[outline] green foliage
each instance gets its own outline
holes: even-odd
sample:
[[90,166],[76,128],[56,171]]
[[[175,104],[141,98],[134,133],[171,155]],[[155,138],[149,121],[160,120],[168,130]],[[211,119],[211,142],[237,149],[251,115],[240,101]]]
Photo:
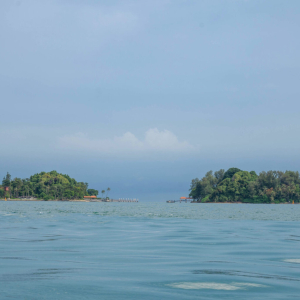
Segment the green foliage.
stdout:
[[299,172],[288,171],[284,172],[278,171],[261,172],[258,176],[254,171],[248,172],[235,168],[231,168],[225,172],[221,170],[214,173],[210,171],[201,179],[196,178],[192,180],[190,188],[190,197],[201,202],[232,202],[255,203],[277,203],[290,202],[294,201],[296,203],[300,202],[300,177]]
[[10,187],[11,181],[11,176],[8,171],[7,174],[3,179],[2,184],[3,187]]
[[92,189],[88,189],[87,192],[89,196],[97,196],[99,192],[97,191],[99,190]]
[[224,174],[223,180],[224,179],[228,178],[230,179],[232,178],[234,174],[241,171],[240,169],[236,168],[231,168],[227,170]]
[[[190,197],[199,201],[200,201],[207,196],[213,193],[214,190],[218,184],[220,177],[218,172],[222,173],[222,170],[216,172],[213,175],[213,171],[210,171],[206,173],[205,177],[204,177],[200,180],[197,178],[193,180],[192,181],[190,189]],[[215,175],[218,174],[218,179]]]
[[200,201],[203,203],[211,201],[210,200],[210,198],[208,194],[206,197],[205,197]]
[[[72,178],[68,175],[61,174],[56,171],[49,172],[42,172],[31,176],[25,179],[15,178],[12,181],[9,173],[5,176],[2,182],[2,187],[0,190],[0,196],[3,197],[4,195],[4,187],[9,187],[10,198],[16,198],[21,196],[26,197],[35,197],[39,199],[50,200],[55,199],[60,200],[81,199],[85,196],[89,194],[87,190],[87,183],[79,182]],[[99,194],[97,190],[90,189],[89,191],[95,195]]]

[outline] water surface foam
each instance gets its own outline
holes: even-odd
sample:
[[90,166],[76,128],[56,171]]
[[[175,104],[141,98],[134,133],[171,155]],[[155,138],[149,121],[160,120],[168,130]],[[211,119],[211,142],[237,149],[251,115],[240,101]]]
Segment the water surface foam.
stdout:
[[166,285],[174,288],[185,289],[202,289],[223,290],[228,290],[228,291],[244,289],[247,287],[267,287],[264,285],[252,283],[233,283],[229,284],[225,283],[209,282],[180,282],[178,283],[174,283]]
[[300,264],[300,259],[286,259],[283,261],[290,263],[295,263]]

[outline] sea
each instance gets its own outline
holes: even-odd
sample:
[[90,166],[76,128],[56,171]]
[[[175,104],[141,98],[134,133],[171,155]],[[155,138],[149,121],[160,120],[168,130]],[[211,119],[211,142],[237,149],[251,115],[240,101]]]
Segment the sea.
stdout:
[[123,299],[167,299],[219,299],[300,299],[300,205],[228,204],[205,204],[144,202],[134,203],[40,202],[0,201],[0,299],[36,300]]

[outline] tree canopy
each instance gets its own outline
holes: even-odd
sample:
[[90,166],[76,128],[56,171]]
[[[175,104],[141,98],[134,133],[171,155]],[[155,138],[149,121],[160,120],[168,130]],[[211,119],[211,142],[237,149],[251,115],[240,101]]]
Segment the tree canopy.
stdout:
[[99,192],[97,191],[99,190],[92,189],[88,189],[87,192],[89,196],[97,196]]
[[257,175],[255,171],[248,172],[235,168],[231,168],[225,172],[223,169],[216,172],[209,171],[200,181],[198,178],[192,180],[190,188],[190,197],[199,202],[233,202],[256,203],[281,203],[295,201],[293,202],[300,203],[300,177],[299,172],[289,171],[270,171],[266,172],[264,171]]
[[[65,174],[61,174],[56,171],[52,171],[50,172],[43,172],[33,175],[28,178],[24,179],[18,178],[11,179],[11,175],[9,173],[3,178],[2,185],[0,189],[0,196],[2,197],[7,196],[5,197],[16,198],[22,196],[32,197],[36,197],[40,199],[48,200],[53,199],[65,200],[76,199],[81,199],[85,196],[90,195],[98,195],[98,191],[93,189],[87,189],[89,184],[82,182],[78,182],[73,178]],[[8,188],[8,191],[5,191],[5,188]]]

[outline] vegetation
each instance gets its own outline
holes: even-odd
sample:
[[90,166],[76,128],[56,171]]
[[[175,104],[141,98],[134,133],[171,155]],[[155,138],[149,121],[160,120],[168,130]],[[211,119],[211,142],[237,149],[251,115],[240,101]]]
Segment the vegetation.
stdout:
[[299,172],[289,171],[284,172],[278,171],[264,171],[257,175],[255,171],[248,172],[235,168],[231,168],[226,171],[222,169],[216,172],[210,171],[200,180],[196,178],[192,180],[190,188],[190,197],[199,202],[232,202],[255,203],[282,203],[291,202],[300,203],[300,176]]
[[99,192],[97,191],[99,190],[92,189],[88,189],[87,192],[89,196],[97,196]]
[[50,199],[57,200],[62,200],[81,199],[85,196],[92,195],[98,196],[98,191],[94,189],[88,189],[88,183],[78,182],[73,178],[68,175],[64,175],[59,173],[55,171],[48,172],[50,173],[43,172],[34,175],[29,178],[24,179],[18,178],[11,179],[11,175],[9,173],[4,177],[2,182],[2,186],[0,186],[0,197],[17,198],[21,196],[26,197],[35,197],[39,199],[50,200]]

